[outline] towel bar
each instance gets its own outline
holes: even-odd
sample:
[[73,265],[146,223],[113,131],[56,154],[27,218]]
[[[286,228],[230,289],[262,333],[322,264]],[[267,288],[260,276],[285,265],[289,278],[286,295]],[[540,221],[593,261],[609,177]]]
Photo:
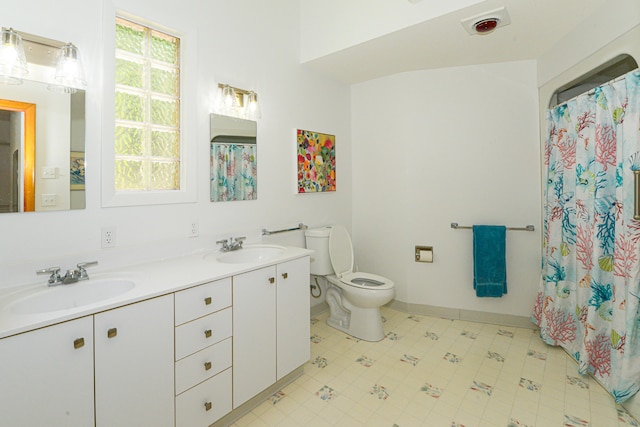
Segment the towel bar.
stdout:
[[290,229],[285,229],[270,231],[266,229],[262,228],[262,235],[269,235],[276,234],[289,231],[299,230],[303,230],[308,229],[308,226],[303,223],[299,223],[297,227],[289,228]]
[[[508,227],[505,229],[512,231],[534,231],[535,229],[534,225],[528,225],[524,227]],[[451,224],[451,228],[456,229],[472,229],[472,226],[461,226],[457,223],[456,222],[452,222]]]

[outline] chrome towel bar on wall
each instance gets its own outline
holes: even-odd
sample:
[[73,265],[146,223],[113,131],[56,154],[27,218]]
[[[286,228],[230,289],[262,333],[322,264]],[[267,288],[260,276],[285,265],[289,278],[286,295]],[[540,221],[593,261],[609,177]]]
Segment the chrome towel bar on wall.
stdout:
[[262,235],[269,235],[276,234],[284,232],[299,230],[304,230],[308,229],[308,226],[303,223],[299,223],[297,227],[290,228],[271,231],[268,230],[263,228],[262,231]]
[[[535,229],[534,225],[528,225],[524,227],[507,227],[506,229],[510,231],[534,231]],[[456,229],[472,229],[472,226],[461,226],[457,223],[456,222],[452,222],[451,224],[451,228]]]

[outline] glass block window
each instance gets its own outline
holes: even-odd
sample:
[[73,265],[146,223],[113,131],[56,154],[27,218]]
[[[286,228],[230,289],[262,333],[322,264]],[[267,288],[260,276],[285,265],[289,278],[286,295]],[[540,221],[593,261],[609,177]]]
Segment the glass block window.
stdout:
[[115,84],[115,191],[143,191],[180,190],[181,159],[180,154],[180,39],[176,37],[119,17],[116,20]]

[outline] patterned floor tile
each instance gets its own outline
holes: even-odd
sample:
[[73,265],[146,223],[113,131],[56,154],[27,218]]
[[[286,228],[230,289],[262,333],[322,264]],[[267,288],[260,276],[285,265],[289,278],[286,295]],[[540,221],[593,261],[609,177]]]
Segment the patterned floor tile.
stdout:
[[279,392],[268,397],[264,403],[236,422],[233,427],[258,426],[351,426],[412,427],[416,426],[471,427],[605,427],[640,427],[639,423],[624,409],[616,406],[610,396],[588,377],[580,377],[574,362],[563,350],[548,346],[531,330],[409,314],[383,307],[385,339],[375,343],[354,338],[326,325],[327,313],[320,313],[311,319],[311,357],[302,376]]

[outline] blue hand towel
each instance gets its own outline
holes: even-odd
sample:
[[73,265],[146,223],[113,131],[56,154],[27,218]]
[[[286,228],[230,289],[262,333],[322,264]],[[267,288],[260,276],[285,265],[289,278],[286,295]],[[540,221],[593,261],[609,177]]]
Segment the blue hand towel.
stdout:
[[507,293],[506,274],[506,226],[499,226],[473,225],[473,232],[474,279],[474,288],[478,297],[502,297],[502,295]]

